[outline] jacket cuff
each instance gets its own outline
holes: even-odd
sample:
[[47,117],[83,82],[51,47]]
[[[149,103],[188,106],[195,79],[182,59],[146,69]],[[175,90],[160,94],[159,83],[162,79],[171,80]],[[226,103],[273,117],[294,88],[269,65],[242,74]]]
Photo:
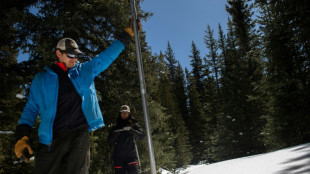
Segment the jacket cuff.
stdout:
[[130,43],[131,43],[132,39],[132,37],[126,32],[124,31],[118,35],[117,36],[116,38],[122,42],[125,46],[127,48]]

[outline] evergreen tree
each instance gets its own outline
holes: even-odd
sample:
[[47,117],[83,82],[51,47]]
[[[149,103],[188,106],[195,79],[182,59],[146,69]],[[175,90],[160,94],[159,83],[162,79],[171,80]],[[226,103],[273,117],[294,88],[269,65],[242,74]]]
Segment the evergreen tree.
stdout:
[[165,55],[166,55],[165,57],[167,61],[167,69],[169,70],[170,78],[171,83],[173,84],[175,81],[176,67],[177,61],[176,61],[174,53],[169,42],[168,41],[167,51],[166,49]]
[[[160,108],[162,107],[157,103],[155,102],[151,102],[149,107],[150,111],[150,116],[152,125],[152,134],[154,145],[154,150],[156,163],[157,167],[160,167],[171,171],[175,169],[176,167],[176,160],[175,147],[173,146],[175,139],[175,135],[172,131],[171,133],[171,129],[169,122],[170,116],[165,114],[164,112],[164,108]],[[143,152],[142,157],[144,159],[148,159],[148,154]],[[142,147],[147,147],[146,144]],[[146,148],[144,152],[147,152]],[[143,168],[145,168],[149,167],[147,166]],[[148,173],[150,172],[146,172],[144,173]]]
[[308,106],[310,102],[309,97],[309,69],[309,33],[310,29],[309,24],[309,11],[310,7],[309,2],[305,0],[299,1],[294,1],[286,0],[278,2],[256,0],[257,4],[261,11],[260,23],[262,27],[263,31],[264,52],[267,59],[266,70],[265,83],[260,89],[264,95],[262,98],[266,99],[266,111],[265,116],[267,124],[264,130],[265,143],[267,146],[268,150],[272,150],[304,143],[310,141],[310,130],[307,124],[309,121],[309,115],[310,111]]
[[[158,72],[159,82],[157,96],[159,99],[159,103],[166,109],[165,113],[170,116],[168,120],[169,122],[169,126],[174,136],[173,140],[173,144],[170,145],[174,147],[175,156],[174,160],[176,163],[176,167],[182,167],[190,163],[191,157],[188,136],[188,131],[186,127],[183,119],[183,115],[187,112],[185,91],[184,76],[182,69],[178,63],[178,67],[173,67],[176,73],[174,77],[175,82],[170,81],[170,73],[167,67],[169,67],[164,60],[164,57],[161,53],[158,58],[158,65],[159,69],[155,72]],[[183,114],[184,108],[181,108],[185,101],[185,112]],[[170,51],[173,52],[173,51],[170,46]],[[180,102],[178,99],[184,100]]]
[[206,148],[204,144],[205,138],[205,122],[206,124],[204,117],[205,117],[203,105],[201,102],[200,98],[201,96],[196,85],[197,84],[196,79],[192,76],[191,75],[187,69],[185,69],[187,84],[187,91],[189,107],[189,116],[185,119],[186,125],[189,131],[190,139],[191,146],[193,147],[192,151],[193,155],[192,164],[196,164],[204,160],[206,160],[205,151]]
[[0,46],[0,115],[1,122],[0,127],[1,132],[0,135],[0,173],[17,173],[21,167],[30,173],[34,163],[27,165],[19,163],[13,166],[13,162],[17,160],[13,150],[15,143],[15,127],[21,114],[22,109],[25,103],[25,93],[24,78],[25,74],[21,69],[17,62],[17,57],[19,53],[19,48],[20,38],[18,37],[20,33],[16,25],[21,22],[27,13],[29,13],[29,8],[35,1],[6,1],[1,3],[0,17],[1,21],[0,26],[1,35],[0,37],[1,41]]
[[[159,98],[160,103],[163,107],[167,109],[166,113],[169,115],[174,116],[178,114],[179,112],[177,108],[176,110],[176,102],[174,99],[174,93],[172,85],[172,83],[170,80],[170,73],[166,67],[167,66],[169,66],[165,63],[162,55],[160,55],[159,58],[159,62],[161,65],[165,65],[166,66],[162,66],[159,72],[159,86],[157,94]],[[175,70],[174,66],[173,69]]]
[[191,163],[192,157],[192,152],[191,154],[192,147],[190,146],[189,135],[189,131],[187,127],[186,128],[185,120],[188,116],[189,112],[188,111],[187,101],[188,99],[186,94],[185,83],[185,78],[183,70],[180,64],[178,63],[176,70],[176,75],[175,79],[176,81],[174,87],[175,95],[176,107],[179,111],[177,118],[175,122],[176,130],[175,132],[177,137],[176,142],[177,146],[176,153],[177,164],[176,167],[183,167]]
[[208,47],[209,52],[206,56],[206,61],[210,68],[211,66],[212,70],[212,74],[215,78],[215,79],[217,91],[218,95],[220,91],[219,77],[220,78],[219,70],[220,66],[220,61],[217,54],[218,47],[213,35],[213,29],[212,31],[210,27],[208,24],[207,29],[205,32],[204,42],[205,42],[207,49]]
[[[217,144],[223,145],[226,143],[227,154],[218,154],[219,159],[222,158],[234,158],[263,152],[264,150],[260,135],[263,123],[261,119],[262,113],[262,104],[260,100],[255,99],[259,96],[256,90],[256,84],[260,82],[262,74],[262,69],[260,63],[260,55],[258,49],[258,42],[257,37],[254,31],[254,23],[251,18],[252,12],[251,13],[252,5],[247,2],[249,1],[233,0],[229,0],[226,9],[232,17],[232,19],[228,21],[228,33],[226,50],[222,46],[221,51],[225,50],[225,56],[223,59],[222,73],[223,97],[223,114],[219,119],[219,129],[223,131],[218,134],[219,135]],[[225,148],[218,146],[218,152]]]
[[[221,62],[220,60],[220,65],[221,67],[225,65],[227,61],[226,58],[226,51],[227,43],[226,38],[222,29],[221,25],[219,23],[219,28],[218,26],[219,32],[218,47],[218,48],[220,51],[220,57],[219,55]],[[221,68],[221,73],[223,72]]]
[[214,158],[214,145],[215,147],[214,141],[216,141],[214,134],[218,131],[216,126],[218,125],[217,121],[220,116],[222,112],[222,101],[220,93],[220,83],[219,85],[220,77],[219,71],[221,61],[219,58],[217,51],[217,45],[216,41],[213,36],[213,32],[209,25],[205,32],[206,34],[204,39],[207,49],[209,50],[208,53],[204,59],[206,64],[204,71],[205,100],[206,112],[206,133],[205,131],[206,136],[206,140],[205,144],[208,148],[206,154],[207,152],[208,162],[217,161]]
[[[200,56],[200,52],[197,48],[194,42],[192,40],[192,46],[191,44],[192,49],[191,52],[192,54],[190,56],[191,60],[192,72],[193,76],[195,79],[197,89],[200,94],[202,94],[204,93],[203,78],[203,70],[202,60]],[[203,101],[202,97],[201,100],[202,101]]]
[[177,106],[178,107],[183,119],[185,119],[187,118],[189,113],[188,106],[188,97],[186,93],[186,86],[185,75],[183,70],[179,62],[176,69],[176,82],[174,86],[174,90],[176,95],[175,94],[176,98]]

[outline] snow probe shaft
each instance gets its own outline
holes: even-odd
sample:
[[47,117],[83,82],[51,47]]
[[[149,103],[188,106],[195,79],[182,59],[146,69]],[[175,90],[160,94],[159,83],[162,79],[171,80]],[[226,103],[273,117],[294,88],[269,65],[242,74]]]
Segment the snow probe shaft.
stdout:
[[[137,157],[138,163],[138,165],[141,169],[141,163],[138,149],[136,141],[134,136],[133,140],[135,147]],[[140,174],[140,171],[138,171],[138,174]]]
[[141,54],[141,50],[139,38],[138,27],[137,22],[137,18],[135,4],[135,0],[130,0],[131,10],[131,15],[134,19],[133,28],[134,28],[135,38],[135,43],[137,60],[139,76],[140,86],[140,90],[142,102],[143,112],[146,130],[147,140],[149,148],[149,152],[150,164],[151,174],[156,174],[156,168],[154,154],[153,145],[151,135],[150,122],[149,117],[149,113],[147,103],[146,87],[145,82],[144,75],[142,58]]

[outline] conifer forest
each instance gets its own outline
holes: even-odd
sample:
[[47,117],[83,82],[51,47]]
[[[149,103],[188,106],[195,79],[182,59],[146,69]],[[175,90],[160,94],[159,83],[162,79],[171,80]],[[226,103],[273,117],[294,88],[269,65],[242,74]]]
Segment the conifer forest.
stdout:
[[[220,24],[217,29],[218,33],[206,23],[203,40],[205,44],[206,55],[202,55],[194,42],[190,43],[188,57],[191,63],[189,68],[182,67],[173,50],[174,46],[168,40],[166,50],[154,54],[146,41],[147,34],[142,30],[140,34],[141,47],[147,92],[147,96],[153,142],[157,169],[162,168],[170,171],[192,164],[210,163],[268,152],[291,146],[310,142],[310,0],[227,0],[226,10],[229,15],[227,22],[227,30],[223,30]],[[0,173],[33,173],[35,162],[21,163],[14,153],[14,145],[16,141],[14,134],[17,124],[27,100],[30,86],[35,74],[44,70],[44,66],[53,64],[56,60],[55,49],[57,42],[64,37],[73,38],[85,54],[77,59],[81,62],[88,61],[105,49],[115,40],[115,36],[123,31],[127,23],[130,12],[128,0],[10,0],[1,2],[0,23],[0,121]],[[95,79],[97,95],[106,127],[90,133],[91,141],[90,174],[114,174],[112,157],[113,147],[108,145],[107,136],[118,115],[120,106],[126,104],[130,106],[132,114],[145,130],[142,108],[134,40],[109,67]],[[146,139],[138,142],[142,173],[148,173],[150,166]],[[139,20],[146,22],[152,19],[153,12],[144,11],[141,7],[142,0],[136,0]],[[34,150],[38,142],[37,128],[40,123],[39,116],[29,140]],[[29,56],[28,60],[17,62],[20,51]]]

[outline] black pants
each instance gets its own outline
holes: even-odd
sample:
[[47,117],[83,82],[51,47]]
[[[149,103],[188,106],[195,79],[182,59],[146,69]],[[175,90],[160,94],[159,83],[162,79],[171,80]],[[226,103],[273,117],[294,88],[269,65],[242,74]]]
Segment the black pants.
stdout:
[[71,131],[66,131],[58,134],[56,138],[54,139],[52,144],[49,149],[48,145],[39,144],[36,152],[35,165],[35,173],[38,174],[88,174],[89,165],[90,161],[90,139],[88,131],[88,126],[81,128]]
[[137,174],[137,167],[138,163],[136,159],[126,159],[128,160],[118,161],[114,161],[114,164],[115,174]]

